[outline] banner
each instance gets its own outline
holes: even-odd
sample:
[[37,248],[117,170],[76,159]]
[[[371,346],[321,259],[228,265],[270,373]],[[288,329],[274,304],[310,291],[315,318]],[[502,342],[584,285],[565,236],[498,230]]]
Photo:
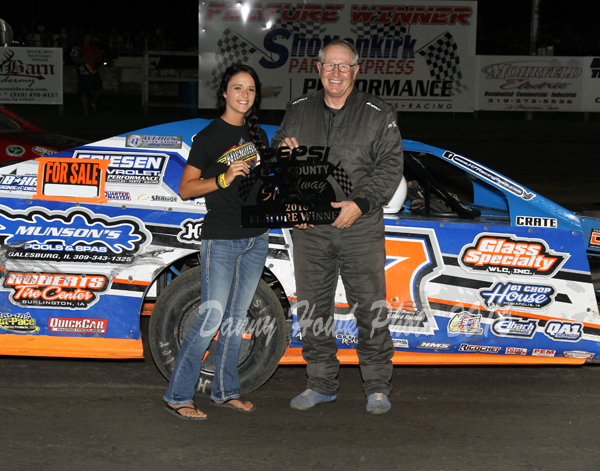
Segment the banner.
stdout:
[[575,112],[582,111],[583,75],[583,57],[525,56],[477,56],[479,79],[478,110],[505,111],[550,111]]
[[262,83],[262,109],[284,109],[289,100],[319,88],[320,84],[317,68],[317,58],[320,47],[335,38],[346,39],[355,45],[360,56],[356,87],[378,96],[392,104],[400,111],[473,111],[475,101],[474,72],[477,14],[477,3],[468,0],[403,2],[396,0],[381,0],[376,2],[350,4],[309,1],[291,3],[220,1],[200,2],[199,39],[199,108],[214,108],[220,79],[226,68],[235,63],[250,65],[257,71]]
[[6,48],[0,48],[0,103],[56,104],[63,104],[63,51],[59,48]]
[[583,85],[582,111],[587,112],[600,112],[600,57],[583,57],[583,73],[582,77]]

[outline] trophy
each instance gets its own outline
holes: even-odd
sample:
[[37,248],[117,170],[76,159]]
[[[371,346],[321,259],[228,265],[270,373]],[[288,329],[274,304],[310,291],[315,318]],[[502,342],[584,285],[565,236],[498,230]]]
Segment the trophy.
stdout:
[[340,209],[331,207],[331,202],[338,201],[336,190],[347,198],[352,191],[352,184],[346,173],[340,164],[334,165],[327,160],[330,148],[321,146],[300,146],[292,150],[287,147],[281,147],[277,149],[264,149],[261,153],[261,163],[252,169],[249,175],[241,182],[238,194],[245,203],[241,213],[242,227],[259,227],[272,228],[293,227],[300,224],[330,224],[339,216]]

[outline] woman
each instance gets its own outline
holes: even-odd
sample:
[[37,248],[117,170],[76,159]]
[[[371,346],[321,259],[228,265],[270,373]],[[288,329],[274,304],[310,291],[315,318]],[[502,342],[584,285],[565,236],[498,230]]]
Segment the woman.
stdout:
[[216,350],[216,366],[211,395],[212,404],[244,412],[254,411],[254,405],[240,398],[240,384],[237,369],[242,330],[236,327],[246,321],[246,315],[262,273],[268,249],[268,231],[260,228],[242,228],[240,221],[241,200],[238,196],[238,185],[260,157],[258,152],[268,141],[266,134],[258,125],[258,111],[260,103],[260,83],[256,73],[250,66],[236,65],[225,70],[217,96],[217,108],[222,114],[194,137],[192,147],[180,181],[179,192],[183,199],[204,196],[208,210],[203,223],[201,257],[201,306],[198,320],[183,342],[164,399],[167,411],[183,419],[203,420],[208,417],[197,408],[193,401],[196,385],[200,375],[202,359],[212,339],[223,323]]

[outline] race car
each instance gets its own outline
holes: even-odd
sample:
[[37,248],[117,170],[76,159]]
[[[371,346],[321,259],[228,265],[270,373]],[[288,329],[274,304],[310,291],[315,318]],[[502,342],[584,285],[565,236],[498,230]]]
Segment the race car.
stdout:
[[[143,358],[139,316],[150,315],[149,342],[158,369],[169,378],[181,342],[198,316],[200,297],[199,254],[202,224],[206,209],[203,197],[184,201],[176,193],[194,135],[210,121],[194,119],[146,128],[0,169],[0,225],[2,272],[0,288],[0,354],[100,358]],[[404,179],[385,209],[387,298],[378,304],[378,321],[389,327],[395,348],[393,364],[577,364],[600,359],[600,318],[598,307],[600,244],[600,219],[594,206],[587,215],[573,213],[516,182],[462,155],[406,139]],[[307,315],[296,301],[291,232],[294,224],[284,215],[261,215],[270,228],[268,259],[244,328],[239,368],[243,394],[262,386],[280,364],[301,364],[302,329],[299,322]],[[340,279],[336,294],[334,325],[328,327],[338,343],[338,356],[342,364],[356,364],[357,327]],[[266,186],[274,168],[265,160],[253,170],[254,179],[246,186],[246,195]],[[208,395],[214,369],[214,341],[204,361],[198,391]],[[326,164],[326,149],[319,150],[314,165]],[[325,178],[332,187],[341,183],[330,171]],[[264,126],[270,139],[277,127]]]
[[78,146],[86,144],[83,140],[44,131],[35,126],[13,112],[0,105],[0,166],[2,166],[24,160],[28,160],[43,156],[49,155]]

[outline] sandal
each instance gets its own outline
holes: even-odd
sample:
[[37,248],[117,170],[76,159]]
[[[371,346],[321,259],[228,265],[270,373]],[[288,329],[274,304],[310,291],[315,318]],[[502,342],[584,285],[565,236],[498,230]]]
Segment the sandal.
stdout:
[[256,408],[254,404],[250,409],[244,409],[239,407],[235,407],[231,402],[232,401],[238,401],[245,405],[246,405],[246,401],[245,401],[238,397],[219,403],[212,400],[211,401],[212,406],[230,408],[240,412],[252,412],[257,409]]
[[194,410],[198,413],[202,413],[195,404],[191,405],[185,405],[178,407],[173,407],[167,403],[165,407],[165,410],[181,419],[188,420],[205,420],[209,417],[205,416],[201,417],[189,416],[182,415],[179,411],[182,409],[190,409]]

